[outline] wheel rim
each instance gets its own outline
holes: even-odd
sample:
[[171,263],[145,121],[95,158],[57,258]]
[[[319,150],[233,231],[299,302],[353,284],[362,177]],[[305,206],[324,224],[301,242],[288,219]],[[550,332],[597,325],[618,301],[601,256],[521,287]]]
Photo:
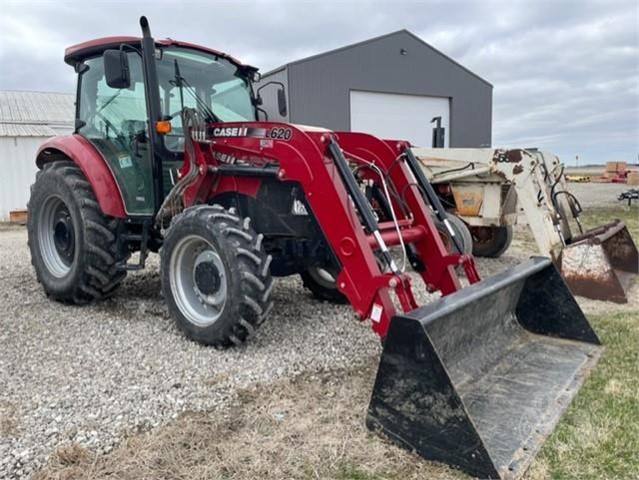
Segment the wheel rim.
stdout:
[[495,233],[493,228],[489,227],[476,227],[471,230],[471,233],[474,241],[478,243],[485,244],[492,244],[494,241]]
[[49,272],[56,277],[61,278],[68,274],[72,267],[76,251],[75,231],[69,209],[62,199],[56,195],[50,195],[43,203],[38,220],[38,241],[43,261]]
[[213,245],[200,236],[190,235],[180,240],[171,254],[169,278],[172,295],[179,309],[189,322],[201,327],[210,326],[218,320],[225,307],[227,295],[227,279],[226,270],[221,258]]
[[321,286],[328,289],[336,289],[336,280],[334,276],[327,270],[321,267],[313,267],[308,269],[308,273],[313,279],[313,280]]

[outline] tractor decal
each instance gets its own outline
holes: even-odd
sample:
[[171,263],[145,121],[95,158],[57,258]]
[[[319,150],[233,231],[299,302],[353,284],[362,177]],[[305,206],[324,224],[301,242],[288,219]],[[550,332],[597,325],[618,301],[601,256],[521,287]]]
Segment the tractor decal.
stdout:
[[263,128],[241,127],[214,127],[211,132],[211,137],[266,137],[267,130]]

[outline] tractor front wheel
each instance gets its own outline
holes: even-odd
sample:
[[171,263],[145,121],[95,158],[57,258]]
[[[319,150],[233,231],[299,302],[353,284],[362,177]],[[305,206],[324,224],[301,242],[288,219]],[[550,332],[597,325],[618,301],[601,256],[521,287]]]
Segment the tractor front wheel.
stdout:
[[173,220],[161,250],[162,290],[170,312],[186,336],[203,344],[223,347],[242,344],[263,323],[272,308],[271,293],[273,284],[269,268],[271,257],[266,254],[262,245],[262,235],[255,232],[250,226],[250,218],[240,218],[233,209],[226,210],[219,205],[190,207]]
[[513,235],[513,231],[512,226],[508,225],[503,226],[485,227],[472,227],[471,231],[473,243],[473,255],[481,257],[499,257],[508,249],[512,241]]
[[458,252],[452,239],[449,231],[443,223],[436,219],[435,220],[436,227],[447,250],[451,252],[466,254],[471,254],[473,249],[473,240],[468,226],[458,217],[452,214],[448,213],[447,218],[461,247],[462,252]]
[[42,284],[47,295],[59,301],[82,304],[111,295],[127,274],[117,266],[129,258],[128,248],[117,239],[121,220],[103,215],[91,187],[78,166],[71,161],[55,161],[44,165],[43,169],[37,173],[35,182],[32,186],[28,209],[29,213],[27,223],[29,245],[32,263],[35,269],[38,281]]

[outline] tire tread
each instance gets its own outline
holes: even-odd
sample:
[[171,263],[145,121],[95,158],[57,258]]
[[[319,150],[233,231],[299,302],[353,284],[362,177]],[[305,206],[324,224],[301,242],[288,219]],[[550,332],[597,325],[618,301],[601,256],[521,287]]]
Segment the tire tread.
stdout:
[[[54,293],[47,290],[47,281],[43,273],[44,265],[39,265],[38,257],[33,253],[37,246],[37,227],[35,217],[28,224],[28,244],[32,253],[31,258],[39,282],[43,284],[48,295],[59,301],[79,304],[83,304],[109,296],[113,293],[126,276],[126,271],[122,271],[117,268],[118,263],[127,261],[130,254],[117,238],[121,220],[103,214],[89,183],[79,167],[70,160],[58,160],[46,164],[36,175],[36,181],[31,187],[32,195],[37,188],[46,188],[51,176],[55,177],[55,181],[62,182],[70,189],[80,212],[80,224],[84,226],[84,230],[76,233],[76,238],[84,242],[85,256],[80,259],[81,269],[74,284],[65,293]],[[31,213],[34,207],[30,199],[28,208]]]
[[227,298],[227,302],[237,304],[236,315],[232,320],[222,322],[218,321],[195,335],[183,322],[188,322],[177,309],[173,301],[168,302],[169,308],[179,327],[191,338],[205,344],[223,348],[240,345],[247,341],[268,316],[273,307],[271,298],[273,283],[269,268],[272,257],[266,254],[262,247],[263,235],[255,232],[250,225],[250,218],[241,218],[235,209],[225,209],[219,205],[199,205],[187,208],[174,219],[168,232],[161,252],[162,260],[162,282],[165,299],[172,296],[168,274],[170,252],[165,249],[172,243],[170,237],[176,235],[181,235],[181,230],[195,224],[205,225],[208,234],[215,238],[223,252],[217,252],[228,259],[229,268],[236,270],[234,278],[239,280],[241,295],[237,298]]

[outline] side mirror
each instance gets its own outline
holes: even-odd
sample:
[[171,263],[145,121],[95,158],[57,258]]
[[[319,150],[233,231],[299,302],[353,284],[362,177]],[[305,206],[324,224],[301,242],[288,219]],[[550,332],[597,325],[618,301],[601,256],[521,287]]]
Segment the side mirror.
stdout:
[[106,82],[109,87],[118,89],[129,88],[131,84],[128,57],[124,51],[110,49],[112,50],[105,50],[103,54],[104,66]]
[[284,117],[287,113],[287,104],[285,92],[284,88],[281,88],[277,90],[277,93],[278,109],[280,116]]
[[283,82],[274,81],[270,81],[257,88],[255,95],[259,106],[262,104],[261,95],[261,90],[270,85],[278,85],[277,97],[278,109],[280,116],[287,116],[287,105],[285,89]]

